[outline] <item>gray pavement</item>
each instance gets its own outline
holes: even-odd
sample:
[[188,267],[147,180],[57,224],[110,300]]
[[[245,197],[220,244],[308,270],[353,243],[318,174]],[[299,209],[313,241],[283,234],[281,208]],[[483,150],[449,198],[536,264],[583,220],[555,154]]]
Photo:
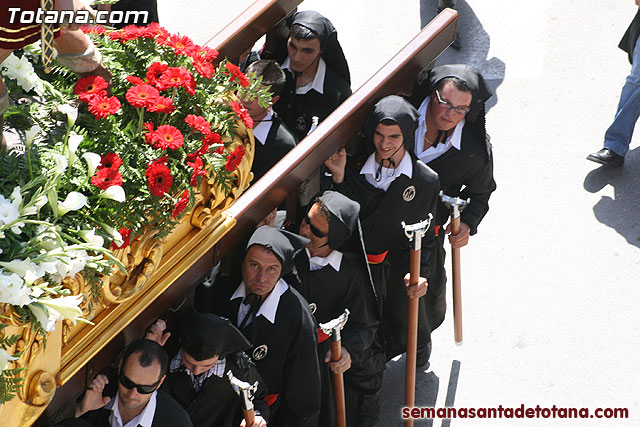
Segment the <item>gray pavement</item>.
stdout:
[[[630,67],[625,54],[615,47],[636,10],[633,0],[565,1],[538,0],[534,2],[489,0],[459,0],[462,51],[447,50],[439,59],[439,63],[469,62],[479,68],[496,91],[486,123],[492,138],[498,189],[491,200],[491,210],[468,246],[462,250],[465,342],[460,348],[453,341],[451,313],[434,335],[434,348],[429,369],[417,375],[417,405],[467,407],[552,407],[600,408],[615,407],[629,408],[630,419],[489,419],[418,421],[415,425],[452,426],[640,426],[639,332],[640,270],[640,149],[636,135],[623,168],[610,170],[585,160],[585,155],[602,147],[602,136],[613,118],[620,90]],[[436,0],[366,1],[306,0],[300,9],[316,9],[334,21],[352,70],[355,90],[434,16]],[[194,1],[160,2],[160,17],[164,25],[204,42],[252,1],[209,2]],[[385,381],[382,426],[401,426],[400,409],[403,401],[404,359],[389,362]]]

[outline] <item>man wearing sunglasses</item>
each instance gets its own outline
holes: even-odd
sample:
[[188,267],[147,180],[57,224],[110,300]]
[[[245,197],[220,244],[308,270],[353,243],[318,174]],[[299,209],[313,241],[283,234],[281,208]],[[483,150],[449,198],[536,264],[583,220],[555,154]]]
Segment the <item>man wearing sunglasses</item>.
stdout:
[[165,350],[156,342],[149,340],[140,340],[130,344],[125,350],[118,367],[117,384],[117,392],[114,398],[103,396],[103,391],[110,380],[104,375],[98,375],[90,384],[82,400],[76,407],[75,417],[84,419],[95,427],[157,427],[192,426],[188,413],[168,394],[157,390],[164,381],[168,365],[168,356]]
[[[489,139],[485,126],[485,102],[492,94],[486,85],[482,76],[470,65],[454,64],[434,68],[421,74],[414,85],[411,101],[417,107],[420,115],[418,128],[415,133],[415,155],[438,174],[442,191],[448,196],[465,199],[470,198],[470,203],[461,213],[460,234],[448,237],[453,248],[458,248],[467,245],[470,236],[476,233],[479,224],[489,209],[489,199],[496,186],[493,175],[493,161]],[[446,308],[445,295],[446,285],[444,235],[450,233],[449,226],[442,228],[448,221],[451,210],[439,200],[434,220],[436,231],[435,245],[430,262],[434,272],[428,277],[429,291],[426,296],[429,325],[432,331],[443,322]],[[426,364],[431,348],[419,349],[419,355]]]
[[318,356],[321,363],[322,403],[320,426],[330,427],[335,425],[331,372],[344,373],[347,387],[355,388],[359,387],[358,374],[350,375],[352,361],[358,365],[365,358],[365,351],[372,344],[379,321],[379,312],[361,238],[358,216],[360,209],[358,203],[335,191],[325,191],[310,204],[299,228],[300,235],[309,239],[307,247],[296,256],[296,267],[300,280],[300,292],[309,303],[317,323],[326,323],[340,316],[347,308],[350,313],[341,335],[342,359],[331,363],[330,341],[328,336],[318,330]]

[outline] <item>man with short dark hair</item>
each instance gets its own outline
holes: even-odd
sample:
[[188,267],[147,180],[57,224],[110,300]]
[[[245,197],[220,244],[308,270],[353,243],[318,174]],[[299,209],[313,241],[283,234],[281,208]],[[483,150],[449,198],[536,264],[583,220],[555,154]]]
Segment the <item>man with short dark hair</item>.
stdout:
[[289,36],[286,42],[288,55],[281,67],[287,71],[287,83],[279,101],[274,106],[275,111],[279,113],[283,121],[300,141],[310,132],[314,115],[320,123],[332,112],[351,94],[349,69],[341,47],[337,39],[337,32],[329,20],[317,12],[311,11],[301,11],[292,16]]
[[318,415],[320,408],[320,377],[316,347],[317,343],[315,323],[306,301],[283,277],[292,273],[295,255],[304,248],[308,240],[295,234],[269,226],[262,226],[253,233],[246,247],[247,251],[242,264],[242,278],[219,276],[211,287],[197,286],[195,302],[198,310],[211,312],[229,318],[250,341],[253,346],[246,351],[251,356],[268,387],[267,401],[271,411],[269,426],[314,427],[318,425]]
[[171,397],[158,389],[165,379],[168,365],[168,357],[166,351],[156,342],[149,340],[140,340],[130,344],[125,350],[118,366],[118,390],[115,398],[103,397],[102,393],[109,380],[106,375],[98,375],[90,384],[82,400],[76,407],[75,418],[81,417],[95,427],[128,427],[132,426],[159,427],[192,426],[188,413]]
[[[161,389],[167,392],[188,411],[195,427],[239,427],[242,419],[241,397],[233,390],[226,373],[230,372],[238,379],[253,385],[257,380],[258,386],[253,402],[256,415],[254,424],[246,427],[264,427],[270,410],[264,401],[266,387],[255,366],[243,350],[250,347],[250,343],[228,320],[210,313],[200,313],[190,309],[181,324],[179,344],[169,365],[169,371]],[[160,318],[149,328],[146,337],[162,344],[167,341],[169,333],[165,332],[167,324]],[[171,341],[168,346],[172,348]]]
[[246,71],[247,76],[253,74],[257,77],[262,77],[261,85],[269,87],[272,97],[267,106],[260,105],[257,98],[250,99],[242,98],[242,104],[248,111],[254,123],[253,132],[255,140],[255,154],[252,169],[254,176],[253,183],[257,181],[293,148],[297,142],[295,136],[284,124],[280,118],[272,109],[272,105],[278,102],[286,80],[285,74],[275,60],[259,60],[250,64]]

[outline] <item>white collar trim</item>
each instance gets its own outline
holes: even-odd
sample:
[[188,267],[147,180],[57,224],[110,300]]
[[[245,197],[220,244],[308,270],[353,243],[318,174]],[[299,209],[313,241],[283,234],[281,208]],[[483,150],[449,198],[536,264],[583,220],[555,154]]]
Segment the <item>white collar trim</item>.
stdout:
[[[264,301],[256,314],[256,317],[262,315],[273,324],[275,323],[276,314],[280,298],[289,288],[289,285],[281,277],[278,281],[272,291]],[[243,280],[229,300],[233,300],[237,298],[242,298],[246,297],[246,286]]]

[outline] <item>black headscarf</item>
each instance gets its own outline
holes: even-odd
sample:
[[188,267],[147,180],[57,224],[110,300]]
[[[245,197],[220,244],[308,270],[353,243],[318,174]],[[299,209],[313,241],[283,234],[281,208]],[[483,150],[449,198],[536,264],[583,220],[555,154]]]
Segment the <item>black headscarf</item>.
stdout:
[[202,338],[203,342],[214,349],[215,353],[218,354],[220,359],[225,358],[228,354],[244,350],[250,348],[251,344],[239,330],[226,319],[211,313],[201,313],[192,309],[188,313],[184,322],[181,336],[192,334]]
[[328,66],[350,85],[350,71],[343,51],[337,37],[337,32],[330,21],[325,17],[319,13],[314,11],[301,11],[287,16],[285,20],[287,27],[287,32],[283,31],[283,26],[279,24],[267,33],[267,40],[261,54],[262,59],[276,59],[281,65],[288,55],[286,46],[289,35],[289,29],[295,24],[302,26],[310,30],[317,35],[321,45],[322,52],[322,56]]
[[354,231],[358,226],[358,217],[361,205],[338,192],[328,190],[318,197],[330,212],[329,225],[329,247],[336,250],[340,250],[350,239]]
[[391,95],[383,98],[375,104],[374,108],[369,116],[365,125],[367,151],[368,155],[375,151],[373,140],[374,131],[380,122],[386,119],[395,122],[401,129],[403,137],[403,142],[406,150],[413,155],[414,149],[415,130],[417,129],[419,115],[416,109],[407,101],[401,97],[395,95]]
[[272,251],[276,257],[280,262],[282,266],[282,275],[292,272],[294,264],[293,260],[296,254],[308,244],[309,240],[296,234],[270,226],[261,226],[252,235],[247,245],[247,251],[252,246],[256,244],[260,245]]

